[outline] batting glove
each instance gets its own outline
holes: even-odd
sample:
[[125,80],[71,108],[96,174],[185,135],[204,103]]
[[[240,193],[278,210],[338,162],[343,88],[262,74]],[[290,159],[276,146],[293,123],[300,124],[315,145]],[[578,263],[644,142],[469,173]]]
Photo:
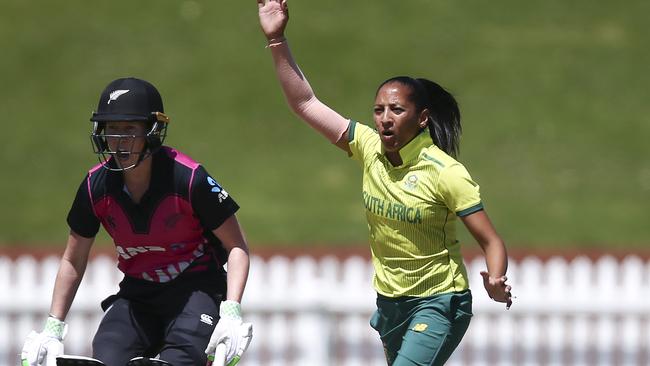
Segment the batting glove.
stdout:
[[39,333],[32,330],[27,337],[21,352],[21,362],[22,366],[56,366],[56,357],[62,355],[64,351],[64,347],[62,342],[67,332],[67,324],[57,318],[50,316],[47,320],[43,331]]
[[239,303],[235,301],[228,300],[221,303],[220,308],[220,318],[213,332],[205,352],[210,360],[213,360],[217,345],[221,343],[225,345],[226,349],[225,365],[230,366],[236,365],[244,352],[248,347],[252,338],[252,323],[242,323],[241,312],[241,307]]

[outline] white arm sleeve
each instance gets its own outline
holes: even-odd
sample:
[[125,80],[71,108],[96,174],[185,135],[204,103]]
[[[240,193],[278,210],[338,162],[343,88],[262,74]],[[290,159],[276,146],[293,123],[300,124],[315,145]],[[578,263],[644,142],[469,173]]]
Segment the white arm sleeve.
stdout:
[[338,142],[347,129],[349,121],[338,113],[317,99],[308,81],[292,57],[287,41],[281,44],[270,47],[274,60],[276,73],[286,98],[289,105],[296,114],[313,128],[326,137],[330,142],[334,143]]

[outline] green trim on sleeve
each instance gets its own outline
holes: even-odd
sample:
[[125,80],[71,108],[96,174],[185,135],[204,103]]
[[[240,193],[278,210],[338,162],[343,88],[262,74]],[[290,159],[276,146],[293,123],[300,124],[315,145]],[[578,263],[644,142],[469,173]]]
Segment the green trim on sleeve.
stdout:
[[445,166],[445,164],[438,160],[432,157],[425,153],[423,153],[422,156],[427,160],[432,161],[437,164],[441,167],[444,168]]
[[348,142],[352,142],[354,139],[355,130],[356,124],[357,122],[350,120],[348,128]]
[[482,202],[479,202],[479,203],[473,206],[463,210],[456,212],[457,217],[463,217],[479,211],[484,209]]

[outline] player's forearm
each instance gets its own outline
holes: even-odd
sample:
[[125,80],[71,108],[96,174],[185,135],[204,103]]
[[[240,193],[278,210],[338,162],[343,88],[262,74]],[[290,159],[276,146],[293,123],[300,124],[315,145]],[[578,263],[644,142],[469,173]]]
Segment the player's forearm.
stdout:
[[67,259],[66,258],[62,258],[59,270],[55,282],[50,310],[50,315],[51,315],[63,321],[67,315],[84,274],[85,268],[85,263],[80,266],[76,266]]
[[485,254],[488,272],[492,278],[497,278],[506,274],[508,263],[507,252],[504,243],[498,236],[480,244]]
[[313,128],[326,137],[330,142],[335,143],[340,140],[343,135],[346,131],[348,126],[348,120],[324,104],[316,97],[314,92],[306,78],[293,58],[289,47],[286,40],[271,47],[276,73],[288,103],[291,108],[296,114]]
[[226,300],[231,300],[241,302],[248,276],[250,263],[248,251],[247,251],[246,247],[235,247],[230,252],[228,258],[227,293]]
[[315,96],[314,92],[306,78],[293,58],[287,40],[270,47],[274,62],[276,74],[284,93],[288,103],[293,110],[299,114],[306,103]]
[[60,265],[55,282],[50,310],[50,314],[62,320],[66,317],[76,293],[85,271],[91,247],[95,238],[85,238],[71,231],[68,237],[67,245],[64,253],[61,259]]

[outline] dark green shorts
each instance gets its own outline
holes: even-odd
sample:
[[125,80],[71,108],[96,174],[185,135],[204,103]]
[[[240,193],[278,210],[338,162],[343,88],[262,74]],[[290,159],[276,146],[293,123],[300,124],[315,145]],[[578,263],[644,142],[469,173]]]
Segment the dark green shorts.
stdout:
[[442,365],[446,362],[460,342],[469,325],[472,314],[472,293],[468,290],[463,292],[437,295],[429,297],[411,297],[389,298],[378,294],[377,303],[378,308],[371,318],[370,324],[379,334],[383,344],[388,364],[394,366],[419,366]]

